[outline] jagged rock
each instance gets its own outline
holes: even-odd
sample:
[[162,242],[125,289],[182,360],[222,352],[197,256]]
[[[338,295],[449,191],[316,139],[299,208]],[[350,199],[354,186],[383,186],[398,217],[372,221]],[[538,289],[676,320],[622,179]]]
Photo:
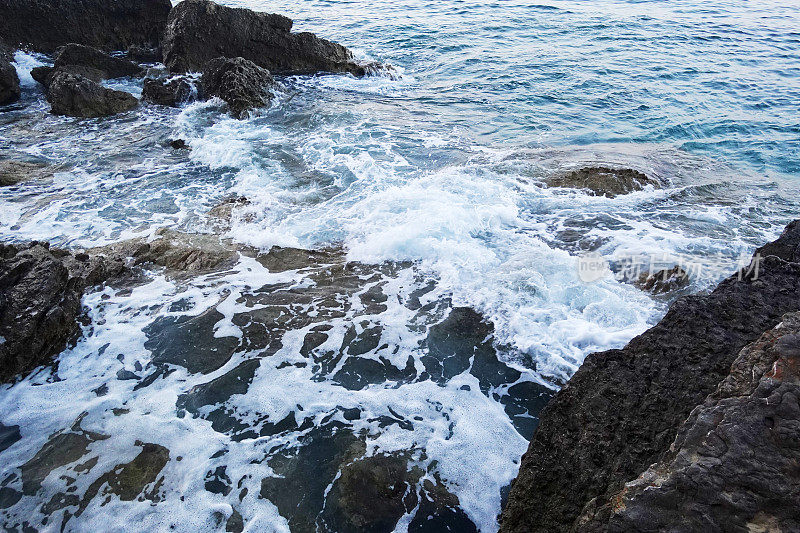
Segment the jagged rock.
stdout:
[[44,86],[45,90],[49,90],[52,81],[56,74],[61,73],[65,73],[84,77],[96,83],[100,82],[106,77],[103,72],[94,68],[80,65],[66,65],[57,69],[49,66],[44,66],[36,67],[31,70],[31,75],[34,80]]
[[108,116],[134,109],[138,104],[138,100],[129,93],[106,88],[86,77],[59,70],[52,76],[48,90],[47,98],[51,105],[51,113],[62,115],[90,118]]
[[53,176],[53,169],[46,164],[20,160],[2,159],[0,162],[0,186],[10,186],[28,180],[45,178]]
[[651,274],[646,272],[641,274],[634,284],[643,290],[656,294],[661,294],[675,291],[687,287],[690,281],[687,272],[681,267],[677,265],[669,269],[661,270]]
[[143,84],[142,99],[148,102],[165,106],[176,107],[191,101],[194,97],[196,93],[194,86],[186,77],[175,77],[170,79],[157,79],[149,78],[145,79]]
[[138,75],[142,73],[142,67],[126,59],[111,56],[95,48],[80,44],[70,43],[60,48],[54,59],[54,68],[58,68],[73,65],[81,66],[95,69],[103,73],[103,79],[107,79]]
[[586,167],[566,174],[549,178],[546,183],[552,187],[567,187],[587,190],[593,195],[613,197],[640,190],[649,185],[656,187],[662,186],[659,181],[633,169],[618,169],[606,167]]
[[122,272],[124,267],[119,262],[96,258],[90,258],[85,254],[73,255],[67,251],[52,249],[46,244],[35,242],[28,245],[0,245],[0,344],[0,381],[8,381],[18,374],[27,372],[40,365],[46,363],[65,348],[69,340],[79,332],[78,318],[81,312],[80,300],[84,290]]
[[221,6],[209,0],[185,0],[174,7],[169,16],[163,44],[164,63],[172,72],[202,71],[208,61],[221,56],[230,58],[243,57],[276,74],[311,74],[319,72],[348,72],[358,76],[366,74],[364,68],[354,62],[352,54],[343,46],[308,33],[291,33],[292,19],[276,14],[257,13],[246,9]]
[[271,88],[276,84],[269,72],[250,61],[239,57],[231,59],[220,57],[207,62],[201,81],[203,95],[207,98],[216,96],[226,102],[232,115],[237,118],[245,118],[250,110],[267,106],[272,98]]
[[13,51],[0,40],[0,105],[5,105],[16,101],[20,96],[21,92],[19,79],[15,67],[11,63],[13,60]]
[[171,6],[170,0],[82,0],[78,2],[58,0],[0,0],[0,33],[9,44],[33,49],[40,52],[51,53],[67,43],[79,43],[105,50],[124,50],[133,45],[155,47],[159,44]]
[[724,281],[709,295],[685,297],[676,301],[659,324],[632,340],[624,349],[591,354],[576,373],[541,413],[539,426],[522,461],[519,475],[513,484],[503,516],[501,530],[507,532],[570,531],[583,509],[599,509],[610,503],[626,482],[636,478],[668,450],[680,425],[729,372],[731,364],[743,347],[777,324],[785,313],[800,310],[800,263],[796,262],[800,237],[800,223],[792,223],[777,241],[764,247],[748,268]]
[[610,503],[598,509],[588,509],[577,522],[579,531],[800,531],[800,469],[800,449],[797,438],[800,425],[800,312],[783,316],[782,323],[742,350],[722,383],[682,424],[672,445],[662,458],[610,499]]

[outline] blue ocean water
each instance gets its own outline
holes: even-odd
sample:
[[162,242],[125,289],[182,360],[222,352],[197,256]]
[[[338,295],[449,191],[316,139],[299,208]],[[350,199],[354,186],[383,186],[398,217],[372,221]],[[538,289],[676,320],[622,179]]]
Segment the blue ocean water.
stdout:
[[[264,355],[247,343],[249,333],[239,318],[261,310],[262,286],[325,287],[317,271],[273,273],[247,256],[226,273],[176,281],[156,271],[144,286],[131,291],[102,290],[84,298],[94,324],[76,346],[59,355],[58,380],[47,369],[0,392],[0,423],[23,427],[22,439],[3,453],[5,475],[30,459],[52,434],[82,420],[83,428],[110,436],[89,448],[101,458],[92,476],[136,455],[135,441],[143,438],[171,450],[160,501],[93,503],[73,524],[76,529],[141,524],[141,529],[218,530],[236,510],[255,529],[286,531],[288,518],[278,499],[257,498],[275,455],[292,452],[324,462],[330,420],[364,437],[368,453],[405,453],[459,498],[459,507],[483,532],[496,530],[502,492],[514,476],[537,415],[514,404],[537,405],[536,395],[557,389],[592,351],[619,347],[657,321],[676,295],[708,290],[800,213],[800,6],[791,1],[505,1],[224,0],[225,4],[292,16],[295,31],[311,31],[349,46],[358,57],[392,64],[395,74],[369,77],[323,76],[284,78],[272,106],[242,121],[229,118],[219,100],[170,109],[143,104],[137,111],[100,121],[55,117],[28,71],[49,58],[21,52],[16,56],[24,91],[21,102],[0,112],[0,151],[57,164],[54,177],[0,190],[0,235],[3,241],[38,239],[79,247],[107,245],[132,238],[159,239],[159,229],[202,232],[267,252],[273,245],[336,250],[357,265],[380,265],[362,276],[386,295],[385,311],[374,312],[354,304],[361,293],[336,295],[354,305],[328,319],[328,346],[343,358],[328,371],[317,371],[303,344],[312,326],[304,322],[280,330],[282,349],[261,359],[246,391],[229,392],[219,408],[249,429],[294,419],[297,427],[253,438],[245,431],[220,430],[208,405],[187,415],[176,408],[182,397]],[[487,386],[475,368],[436,381],[428,371],[429,331],[453,307],[472,307],[490,322],[504,381]],[[116,379],[120,370],[146,375],[158,355],[150,336],[169,330],[164,321],[206,316],[214,308],[223,316],[206,330],[210,344],[234,337],[240,343],[231,361],[209,375],[179,369],[138,390],[135,381]],[[577,256],[592,251],[619,270],[633,259],[692,267],[691,286],[678,293],[654,296],[611,276],[588,284],[578,277]],[[591,164],[631,167],[663,181],[664,187],[611,198],[545,186],[549,177]],[[250,496],[213,494],[204,488],[208,474],[222,467]],[[207,212],[229,197],[246,197],[222,229],[209,219]],[[43,496],[25,496],[2,518],[7,522],[40,512]],[[403,372],[411,358],[411,377],[377,379],[366,372],[375,361]],[[377,329],[380,342],[356,353],[352,336]],[[57,470],[44,485],[47,499],[63,489]],[[108,83],[140,95],[141,80],[123,79]],[[307,494],[313,501],[335,481],[326,480]],[[191,150],[173,150],[165,141],[184,138]],[[319,309],[286,310],[317,320]],[[410,530],[413,512],[398,523],[396,531]],[[342,418],[344,408],[362,413],[356,420]],[[354,364],[347,384],[341,373],[348,361]],[[92,390],[105,384],[110,391],[100,399]],[[472,365],[471,353],[460,353],[461,363]]]

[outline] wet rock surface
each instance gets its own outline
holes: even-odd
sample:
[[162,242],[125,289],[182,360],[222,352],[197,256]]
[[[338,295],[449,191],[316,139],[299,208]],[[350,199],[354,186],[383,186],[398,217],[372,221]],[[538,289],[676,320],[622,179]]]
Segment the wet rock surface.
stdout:
[[552,187],[567,187],[587,190],[590,194],[600,196],[613,197],[641,190],[646,186],[660,187],[661,183],[657,180],[648,176],[643,173],[633,169],[602,167],[586,167],[566,174],[549,178],[546,183]]
[[313,74],[319,72],[346,72],[358,75],[364,75],[364,69],[354,62],[352,54],[343,46],[308,33],[291,33],[292,22],[289,18],[275,14],[257,13],[246,9],[221,6],[208,0],[187,0],[177,5],[170,13],[163,44],[163,62],[172,72],[203,71],[207,62],[221,56],[232,58],[240,57],[254,62],[274,74]]
[[185,103],[192,101],[196,93],[193,83],[188,78],[182,77],[167,78],[160,79],[146,78],[143,83],[142,100],[159,105],[177,107]]
[[800,312],[784,315],[781,323],[742,350],[732,365],[730,373],[712,394],[694,410],[678,430],[676,438],[661,460],[630,482],[603,507],[587,509],[577,522],[580,531],[793,531],[800,530],[800,473],[797,469],[800,459],[797,436],[800,423]]
[[13,60],[13,51],[0,40],[0,106],[8,104],[17,100],[21,95],[19,80],[15,67],[11,63]]
[[0,380],[7,381],[19,374],[28,372],[37,366],[47,363],[54,355],[58,354],[79,331],[78,319],[81,312],[80,300],[84,290],[122,272],[123,268],[120,263],[49,248],[46,244],[32,243],[27,245],[0,245],[0,337],[3,341],[0,345]]
[[43,179],[51,177],[56,169],[53,167],[44,163],[25,160],[7,159],[0,159],[0,186],[11,186],[25,181],[37,179]]
[[[631,341],[624,349],[590,354],[580,369],[540,414],[541,421],[523,461],[502,517],[502,531],[568,531],[586,526],[578,516],[609,507],[624,514],[617,497],[627,482],[635,479],[651,465],[661,459],[675,440],[679,447],[684,436],[674,440],[679,427],[731,371],[731,365],[743,347],[780,322],[784,314],[800,309],[800,263],[796,262],[800,237],[800,224],[791,223],[779,239],[758,251],[750,267],[722,282],[710,295],[679,298],[656,326]],[[680,521],[671,524],[671,518],[654,507],[646,511],[647,491],[637,501],[638,524],[662,519],[680,530]],[[768,523],[772,506],[761,507],[753,486],[737,488],[752,502],[747,512],[763,511],[762,519]],[[701,407],[691,425],[708,423]],[[731,437],[746,439],[737,429]],[[782,468],[780,460],[767,468]],[[711,404],[705,408],[709,413],[718,408]],[[761,402],[756,396],[745,401]],[[749,426],[753,419],[741,419]],[[686,494],[695,497],[694,488]],[[752,438],[761,438],[757,431]]]
[[108,79],[138,75],[142,73],[142,67],[126,59],[112,56],[98,49],[85,45],[70,43],[60,48],[54,58],[54,68],[58,69],[71,65],[80,66],[94,69],[102,73],[104,79]]
[[240,57],[229,59],[218,57],[206,63],[201,82],[202,91],[205,98],[218,97],[227,103],[231,114],[237,118],[245,118],[251,110],[267,106],[272,99],[271,89],[275,86],[275,81],[267,70],[246,59]]
[[634,283],[641,289],[656,294],[663,294],[679,290],[688,286],[690,282],[688,274],[681,266],[676,266],[669,269],[665,269],[652,273],[642,273]]
[[51,104],[51,112],[58,115],[88,118],[104,117],[131,110],[138,106],[138,100],[130,94],[126,92],[106,88],[84,76],[62,71],[57,71],[50,80],[47,96],[48,100]]
[[170,0],[84,0],[80,2],[64,2],[60,0],[0,0],[0,12],[4,13],[0,21],[0,33],[10,45],[26,47],[39,52],[51,53],[61,46],[70,43],[84,44],[105,50],[126,50],[130,45],[158,46],[171,6]]

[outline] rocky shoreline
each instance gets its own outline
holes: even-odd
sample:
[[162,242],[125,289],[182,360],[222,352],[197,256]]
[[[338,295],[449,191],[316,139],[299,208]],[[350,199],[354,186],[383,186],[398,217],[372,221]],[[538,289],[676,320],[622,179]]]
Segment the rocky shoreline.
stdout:
[[556,531],[729,531],[733,530],[788,531],[795,529],[800,498],[800,476],[792,464],[797,464],[798,383],[797,316],[800,301],[800,221],[791,222],[779,239],[757,250],[752,265],[722,282],[710,295],[687,296],[675,302],[660,323],[630,342],[625,348],[589,355],[581,367],[540,414],[540,423],[522,463],[501,519],[501,532]]

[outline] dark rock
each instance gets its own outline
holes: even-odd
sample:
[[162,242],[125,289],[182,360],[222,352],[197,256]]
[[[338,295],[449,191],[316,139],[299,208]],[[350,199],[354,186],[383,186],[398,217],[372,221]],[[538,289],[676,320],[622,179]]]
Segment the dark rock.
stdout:
[[729,372],[731,364],[743,347],[777,324],[784,314],[800,309],[800,263],[793,262],[800,237],[800,224],[793,223],[776,242],[766,247],[771,254],[723,282],[709,295],[685,297],[676,301],[658,324],[632,341],[623,349],[590,354],[577,372],[541,413],[540,424],[522,461],[519,475],[514,483],[502,518],[502,532],[569,531],[583,510],[600,509],[609,504],[626,482],[636,478],[668,450],[680,425]]
[[70,43],[60,48],[55,56],[53,68],[57,69],[73,65],[93,69],[102,73],[102,79],[109,79],[130,76],[136,76],[142,74],[142,67],[126,59],[111,56],[95,48],[80,44]]
[[19,428],[17,425],[6,426],[0,423],[0,453],[21,439]]
[[202,71],[208,61],[221,56],[230,58],[243,57],[276,74],[313,74],[319,72],[347,72],[360,76],[365,74],[364,68],[354,62],[352,54],[344,47],[336,43],[319,38],[310,33],[291,33],[292,22],[289,18],[275,14],[257,13],[246,9],[225,7],[208,0],[185,0],[174,7],[170,14],[163,42],[164,63],[172,72]]
[[800,531],[800,482],[798,433],[800,419],[800,313],[785,315],[780,326],[763,334],[758,340],[741,351],[725,380],[682,424],[672,445],[662,458],[610,499],[613,503],[584,513],[577,523],[580,531]]
[[373,532],[390,532],[405,513],[414,509],[418,500],[415,487],[422,472],[417,470],[409,472],[407,459],[399,454],[389,455],[379,454],[354,461],[341,468],[339,476],[327,494],[322,518],[328,530],[342,533]]
[[662,185],[659,181],[633,169],[618,169],[606,167],[585,167],[564,175],[551,177],[546,181],[550,187],[567,187],[587,190],[593,195],[613,197],[641,190],[646,186],[651,185],[657,188]]
[[194,99],[196,92],[193,84],[186,77],[176,77],[171,79],[157,79],[149,78],[145,79],[143,85],[142,100],[159,105],[177,107]]
[[82,0],[78,2],[61,0],[0,0],[0,33],[9,44],[51,54],[59,47],[69,43],[79,43],[105,50],[124,50],[133,45],[158,47],[172,3],[168,0]]
[[16,101],[20,96],[21,92],[19,79],[15,67],[11,63],[13,60],[13,52],[0,41],[0,105],[5,105]]
[[98,83],[105,78],[104,72],[91,67],[76,65],[66,65],[57,69],[49,66],[44,66],[36,67],[31,70],[31,75],[35,81],[43,85],[46,90],[50,87],[52,81],[56,74],[61,73],[66,73],[84,77],[96,83]]
[[239,57],[231,59],[220,57],[207,62],[200,82],[204,98],[219,97],[228,104],[231,114],[237,118],[245,118],[250,110],[267,106],[272,98],[271,88],[276,84],[268,70],[260,67],[251,61]]
[[185,149],[190,148],[184,139],[174,139],[169,141],[169,146],[173,148],[174,149]]
[[61,71],[57,71],[53,76],[48,91],[47,99],[51,104],[51,113],[62,115],[90,118],[108,116],[134,109],[138,104],[138,100],[129,93],[106,88],[86,77]]
[[131,60],[141,63],[159,63],[162,58],[162,52],[160,47],[149,47],[137,45],[132,45],[127,49],[126,57]]
[[690,281],[687,272],[677,265],[669,269],[665,269],[654,273],[642,273],[638,279],[633,283],[641,289],[656,294],[661,294],[675,291],[687,287]]
[[0,244],[0,337],[3,341],[0,345],[0,380],[5,381],[47,362],[66,347],[69,340],[79,332],[78,318],[81,312],[80,300],[84,290],[122,272],[122,264],[100,258],[81,261],[67,251],[50,249],[46,244],[33,243],[25,246],[6,245]]

